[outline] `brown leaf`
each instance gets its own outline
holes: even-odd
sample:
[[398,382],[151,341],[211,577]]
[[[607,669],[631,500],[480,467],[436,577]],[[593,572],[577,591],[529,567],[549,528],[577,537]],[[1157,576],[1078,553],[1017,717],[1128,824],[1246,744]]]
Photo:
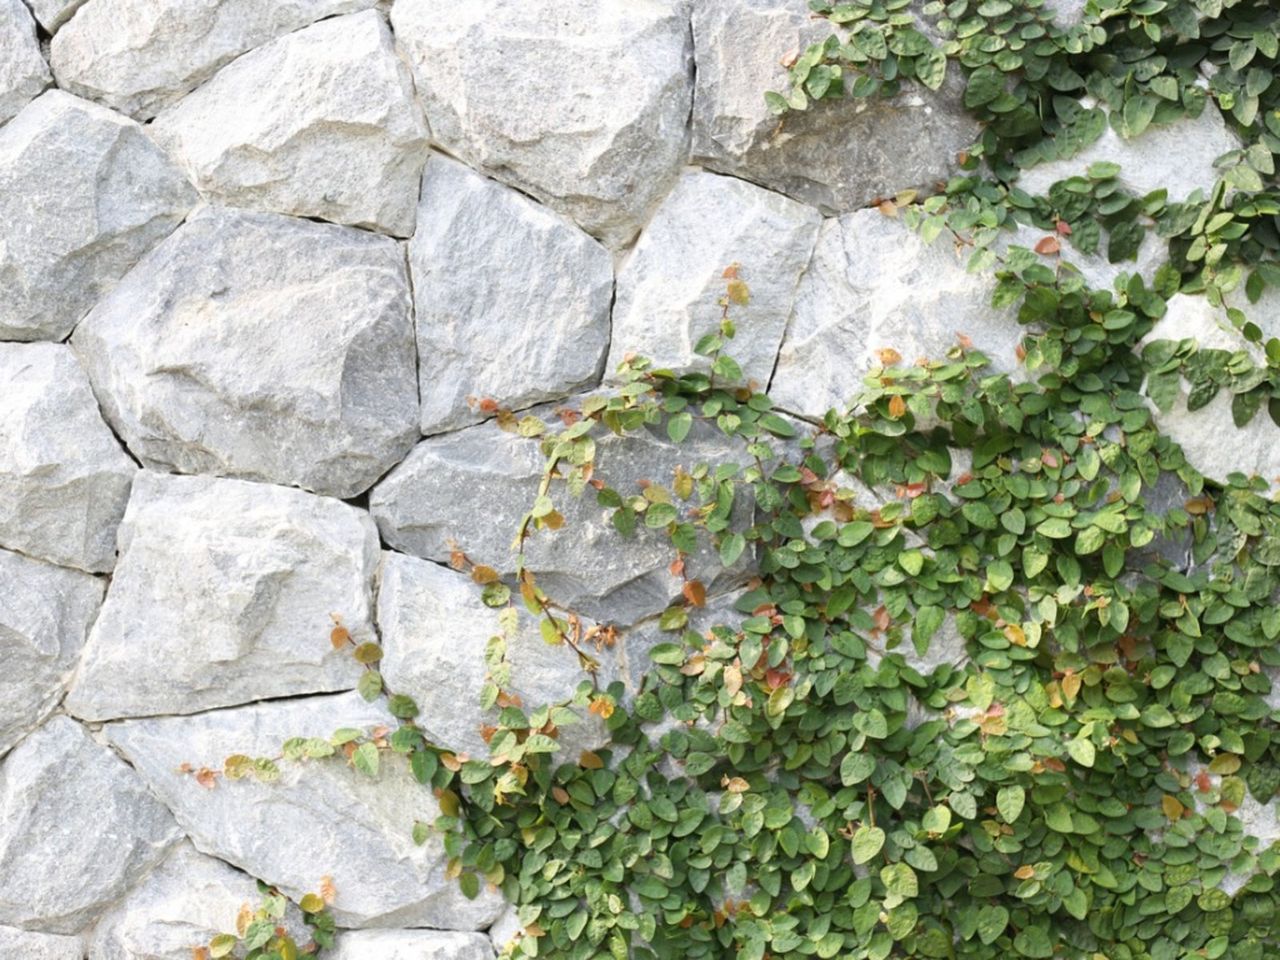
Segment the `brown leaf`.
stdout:
[[1039,241],[1035,246],[1035,252],[1043,256],[1053,255],[1059,253],[1060,249],[1060,244],[1058,240],[1055,236],[1046,236]]
[[1022,865],[1014,871],[1014,877],[1021,880],[1029,879],[1035,876],[1035,870],[1033,866],[1029,865]]
[[690,580],[685,583],[682,589],[682,593],[685,599],[695,607],[701,607],[705,606],[706,598],[706,590],[704,585],[698,580]]
[[1185,814],[1186,810],[1182,803],[1175,797],[1167,794],[1162,797],[1161,804],[1162,811],[1169,820],[1176,822]]
[[749,784],[744,778],[738,777],[731,777],[726,776],[721,780],[721,785],[730,793],[743,793],[749,790]]
[[897,205],[893,200],[881,200],[877,205],[878,210],[884,217],[894,218],[898,218],[898,209]]
[[589,750],[585,750],[580,753],[579,762],[581,767],[591,770],[601,769],[605,766],[602,758],[594,752]]
[[447,752],[440,752],[439,757],[440,763],[453,772],[458,772],[461,768],[462,764],[457,758],[455,754]]
[[472,580],[477,584],[484,585],[495,582],[499,579],[499,574],[495,569],[489,566],[477,565],[472,568],[471,575]]
[[730,664],[724,668],[723,674],[725,689],[731,697],[735,696],[741,690],[743,683],[743,678],[741,668],[736,664]]
[[1024,630],[1019,624],[1008,624],[1004,630],[1004,634],[1013,645],[1021,647],[1025,647],[1027,642]]
[[1082,684],[1082,676],[1069,670],[1064,676],[1062,680],[1062,689],[1068,699],[1074,701],[1079,694]]
[[1192,498],[1187,500],[1184,505],[1187,512],[1192,515],[1197,516],[1205,515],[1213,510],[1214,504],[1213,500],[1206,496]]
[[338,624],[331,630],[330,639],[332,645],[334,649],[339,649],[351,641],[351,635],[345,626]]
[[974,345],[973,340],[968,336],[962,333],[957,334],[957,341],[963,349],[968,350],[972,349]]
[[739,271],[740,264],[734,263],[724,269],[722,273],[722,278],[728,280],[737,279],[739,275],[738,271]]
[[905,415],[907,407],[904,398],[900,396],[894,396],[890,398],[888,406],[888,413],[891,418],[896,420]]
[[190,948],[192,960],[210,960],[210,955],[208,951],[204,946]]
[[740,306],[744,306],[748,304],[750,299],[749,287],[745,282],[736,279],[730,281],[727,286],[727,294],[730,301],[735,304]]
[[332,876],[328,875],[321,876],[319,890],[320,894],[325,903],[331,905],[336,901],[336,888]]
[[195,776],[196,781],[203,787],[207,789],[215,789],[218,773],[207,767],[199,769]]
[[1055,224],[1055,228],[1058,234],[1065,236],[1070,236],[1072,233],[1072,229],[1069,223],[1059,219]]
[[568,805],[570,802],[570,796],[566,790],[559,786],[553,786],[551,793],[554,799],[559,803],[563,805]]
[[902,356],[896,349],[890,348],[881,348],[876,351],[880,364],[886,367],[894,366],[902,362]]

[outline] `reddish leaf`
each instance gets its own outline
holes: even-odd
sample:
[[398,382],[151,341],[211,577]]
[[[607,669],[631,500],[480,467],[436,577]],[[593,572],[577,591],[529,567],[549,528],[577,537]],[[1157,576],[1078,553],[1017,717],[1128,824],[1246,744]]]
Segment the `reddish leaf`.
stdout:
[[705,605],[706,599],[706,590],[703,584],[697,580],[690,580],[685,583],[682,589],[682,593],[685,599],[695,607],[701,607]]
[[1045,256],[1057,254],[1060,250],[1060,244],[1058,240],[1055,236],[1048,236],[1041,239],[1034,248],[1036,253]]

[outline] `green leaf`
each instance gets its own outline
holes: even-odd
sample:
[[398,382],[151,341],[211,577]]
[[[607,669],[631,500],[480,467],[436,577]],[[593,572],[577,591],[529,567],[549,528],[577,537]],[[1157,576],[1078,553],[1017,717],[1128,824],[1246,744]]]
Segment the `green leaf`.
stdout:
[[1090,740],[1081,738],[1069,741],[1067,745],[1068,752],[1072,759],[1082,766],[1087,767],[1093,767],[1095,759],[1095,746]]
[[688,435],[694,421],[690,413],[679,413],[669,419],[667,425],[667,433],[672,442],[681,443]]
[[863,825],[855,831],[852,840],[852,856],[854,864],[864,864],[873,859],[881,850],[885,844],[886,836],[883,830],[877,827]]
[[356,769],[367,776],[374,777],[378,775],[380,758],[377,746],[371,742],[365,742],[356,748],[352,756],[352,763]]
[[1018,819],[1024,807],[1025,801],[1025,792],[1023,787],[1016,785],[1001,787],[997,795],[997,809],[1006,822],[1012,824]]

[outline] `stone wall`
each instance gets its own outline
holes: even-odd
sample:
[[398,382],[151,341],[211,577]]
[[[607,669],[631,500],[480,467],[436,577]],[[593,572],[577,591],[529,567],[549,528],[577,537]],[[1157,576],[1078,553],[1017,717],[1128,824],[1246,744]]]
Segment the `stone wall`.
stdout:
[[[957,82],[883,103],[838,103],[777,123],[761,94],[781,84],[781,60],[820,33],[801,0],[34,0],[0,0],[0,936],[0,958],[179,959],[233,921],[258,877],[296,897],[333,877],[343,960],[482,959],[511,931],[496,895],[466,901],[446,877],[439,843],[413,844],[410,827],[437,815],[433,797],[393,769],[373,781],[338,765],[286,769],[281,782],[202,787],[178,767],[220,764],[229,753],[276,753],[284,738],[383,723],[386,715],[351,692],[360,669],[327,639],[336,616],[356,640],[381,638],[388,682],[417,698],[432,736],[479,752],[481,652],[494,622],[471,583],[446,565],[453,548],[509,574],[511,536],[540,468],[536,445],[500,428],[495,407],[555,415],[636,351],[683,370],[698,363],[692,344],[719,321],[725,268],[735,263],[751,291],[732,350],[748,376],[794,417],[814,417],[847,398],[879,348],[936,356],[964,333],[1005,369],[1016,365],[1017,323],[987,306],[991,279],[970,274],[947,244],[927,247],[873,204],[903,188],[931,189],[977,132],[957,102]],[[603,663],[604,675],[634,684],[656,632],[651,619],[680,591],[656,539],[621,551],[600,510],[584,500],[567,517],[576,536],[536,544],[533,564],[553,594],[628,630]],[[1212,182],[1211,160],[1234,144],[1213,108],[1192,126],[1105,148],[1174,193]],[[1223,408],[1166,420],[1202,470],[1280,472],[1280,448],[1263,432],[1221,450]],[[732,455],[706,439],[678,449],[660,437],[600,441],[600,466],[621,490],[690,461]],[[572,659],[524,634],[512,644],[518,688],[531,699],[562,696],[579,678]],[[1189,301],[1165,321],[1180,335],[1213,333],[1213,318]],[[693,556],[712,593],[731,591],[740,572]],[[1104,283],[1117,268],[1086,261],[1089,278]],[[1046,184],[1089,160],[1035,173]]]

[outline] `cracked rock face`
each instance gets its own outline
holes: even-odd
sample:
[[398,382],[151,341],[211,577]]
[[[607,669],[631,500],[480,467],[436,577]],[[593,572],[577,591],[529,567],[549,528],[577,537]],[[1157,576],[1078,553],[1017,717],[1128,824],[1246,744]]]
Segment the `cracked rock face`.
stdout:
[[831,34],[831,25],[811,20],[804,5],[785,0],[700,0],[692,9],[697,76],[693,115],[693,159],[713,169],[751,180],[832,213],[846,212],[908,188],[930,189],[957,170],[956,155],[976,140],[981,129],[962,107],[963,83],[954,64],[943,87],[935,93],[913,85],[891,99],[854,98],[824,104],[822,109],[791,113],[781,125],[765,104],[763,91],[785,89],[786,72],[780,61]]
[[669,186],[688,151],[687,119],[691,94],[691,52],[687,10],[660,0],[482,0],[442,4],[434,0],[396,0],[391,13],[398,41],[411,63],[434,138],[456,156],[543,201],[613,247],[625,245]]
[[25,739],[0,763],[0,923],[50,933],[75,934],[106,905],[119,898],[156,864],[179,836],[172,814],[149,793],[134,771],[71,719],[59,716]]
[[195,88],[235,57],[324,17],[350,13],[373,6],[375,0],[278,0],[269,4],[254,0],[152,0],[146,4],[130,0],[88,0],[51,42],[51,62],[60,87],[144,121]]
[[[383,556],[377,601],[378,621],[386,652],[380,668],[390,690],[412,696],[423,711],[417,720],[435,742],[482,757],[489,753],[479,728],[496,717],[481,709],[480,694],[489,670],[484,656],[489,638],[499,632],[497,612],[482,604],[480,589],[466,577],[430,561],[386,551]],[[570,699],[580,682],[588,678],[569,645],[549,645],[541,636],[536,621],[522,615],[520,628],[507,642],[507,659],[512,665],[511,684],[505,688],[517,694],[530,706]],[[561,731],[568,755],[577,756],[573,750],[600,746],[607,737],[595,717],[584,717],[584,722]],[[589,642],[584,645],[601,663],[599,686],[605,687],[620,674],[615,650],[594,651]]]
[[437,960],[492,960],[494,953],[488,938],[481,934],[420,930],[388,930],[384,931],[355,931],[341,935],[333,951],[326,951],[326,956],[336,960]]
[[195,203],[197,195],[171,160],[149,139],[138,124],[107,109],[53,89],[36,98],[0,130],[0,279],[5,295],[0,300],[0,340],[63,340],[87,310],[151,247],[174,229]]
[[668,367],[681,372],[709,367],[707,360],[693,353],[695,344],[704,335],[719,330],[727,284],[725,269],[739,263],[738,277],[749,286],[750,304],[730,308],[738,333],[726,349],[741,366],[745,377],[765,386],[771,374],[801,274],[808,265],[822,219],[815,209],[737,179],[699,172],[685,174],[658,209],[619,274],[608,372],[612,375],[627,353],[633,352],[653,360],[656,367]]
[[147,258],[85,319],[72,341],[84,361],[107,416],[134,453],[148,466],[190,473],[213,473],[300,486],[319,493],[346,498],[362,492],[405,454],[417,436],[418,397],[409,288],[402,252],[394,241],[360,231],[268,214],[209,207],[199,212]]
[[[371,492],[370,507],[385,541],[397,550],[443,563],[448,561],[454,541],[474,562],[488,565],[505,574],[513,571],[512,543],[518,520],[507,505],[526,503],[537,486],[544,463],[537,444],[488,423],[424,440]],[[682,581],[668,572],[673,552],[666,532],[647,530],[640,521],[635,538],[625,541],[612,525],[611,511],[597,505],[592,489],[577,499],[557,484],[556,505],[566,519],[563,530],[536,534],[527,544],[528,565],[549,595],[587,616],[626,625],[660,611],[681,593]],[[596,478],[603,478],[625,498],[641,494],[641,481],[670,485],[678,465],[690,471],[699,463],[743,462],[745,451],[722,437],[697,433],[678,445],[646,431],[620,438],[596,427]],[[687,572],[713,590],[722,579],[733,580],[739,571],[724,571],[713,547],[700,541],[698,549],[687,558]]]
[[841,407],[862,388],[861,377],[877,362],[879,349],[894,348],[908,365],[918,358],[941,359],[963,333],[991,360],[994,369],[1012,372],[1018,368],[1016,350],[1025,334],[1011,309],[997,310],[989,304],[994,281],[988,276],[967,273],[965,260],[942,238],[929,246],[897,219],[883,216],[877,209],[866,209],[823,223],[811,265],[798,286],[794,311],[784,339],[770,393],[778,407],[812,417],[821,417],[830,407]]
[[412,78],[393,48],[390,32],[374,10],[320,22],[259,47],[225,67],[201,87],[158,115],[151,129],[154,138],[178,158],[206,199],[216,202],[370,228],[399,236],[412,234],[418,181],[426,155],[426,128],[413,97]]
[[0,757],[28,731],[42,722],[57,704],[103,598],[104,581],[81,572],[47,564],[7,551],[0,551],[0,672]]
[[37,41],[35,23],[28,9],[21,0],[0,0],[0,124],[10,119],[49,85],[52,78]]
[[53,33],[73,15],[86,0],[25,0],[36,19],[47,32]]
[[274,756],[288,737],[328,737],[339,727],[366,729],[386,725],[389,716],[380,704],[367,704],[355,693],[265,703],[193,717],[125,721],[105,727],[105,735],[136,766],[154,793],[167,803],[196,847],[280,888],[291,900],[315,889],[322,876],[331,876],[338,894],[332,910],[339,927],[422,926],[475,931],[487,927],[502,909],[501,896],[485,891],[474,902],[465,899],[455,880],[445,877],[446,857],[440,840],[433,835],[422,845],[413,844],[413,821],[434,822],[440,811],[430,790],[417,784],[400,758],[386,757],[376,778],[357,772],[340,758],[300,763],[283,762],[278,782],[222,781],[210,791],[175,770],[183,762],[220,769],[228,755]]
[[428,434],[461,427],[489,416],[476,406],[483,397],[515,410],[595,386],[610,336],[609,308],[613,290],[613,269],[609,252],[571,223],[524,196],[445,157],[435,154],[426,166],[415,234],[408,248],[413,281],[422,403],[421,431]]
[[83,945],[79,937],[37,933],[10,927],[0,926],[0,956],[18,958],[22,960],[83,960]]
[[124,452],[101,417],[87,378],[72,351],[64,345],[0,343],[0,546],[55,563],[95,572],[108,572],[115,563],[115,535],[137,466]]
[[140,472],[119,533],[121,556],[105,606],[90,634],[66,707],[75,715],[92,721],[139,715],[187,713],[265,698],[352,688],[359,670],[346,650],[334,650],[328,638],[336,614],[357,643],[373,639],[370,598],[379,542],[369,516],[351,506],[296,490],[242,481],[161,475]]

